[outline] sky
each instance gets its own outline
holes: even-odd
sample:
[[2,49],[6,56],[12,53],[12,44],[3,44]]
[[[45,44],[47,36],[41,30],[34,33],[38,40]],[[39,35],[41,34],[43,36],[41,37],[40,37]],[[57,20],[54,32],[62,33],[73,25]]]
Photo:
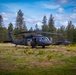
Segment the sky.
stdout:
[[72,22],[76,27],[76,0],[0,0],[0,15],[2,15],[4,22],[5,27],[8,27],[8,25],[11,21],[13,24],[15,28],[15,23],[17,15],[17,13],[19,10],[20,9],[21,9],[24,15],[24,20],[26,23],[27,28],[30,29],[32,26],[34,30],[36,23],[41,30],[42,22],[42,21],[45,14],[47,18],[47,22],[50,16],[50,14],[52,14],[54,18],[55,23],[55,27],[59,28],[59,27],[63,26],[62,25],[66,27],[68,23],[68,21],[72,21]]

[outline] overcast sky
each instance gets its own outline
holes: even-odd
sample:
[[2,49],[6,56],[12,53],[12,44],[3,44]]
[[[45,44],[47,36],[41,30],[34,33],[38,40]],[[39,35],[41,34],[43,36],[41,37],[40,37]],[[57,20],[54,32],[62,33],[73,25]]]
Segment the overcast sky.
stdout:
[[10,21],[11,22],[14,24],[15,24],[17,13],[20,8],[24,14],[24,18],[26,19],[24,19],[26,22],[26,24],[28,28],[32,27],[34,28],[37,23],[40,29],[41,28],[43,16],[46,15],[48,21],[50,15],[51,13],[54,17],[55,23],[56,28],[57,27],[63,26],[61,25],[67,26],[68,21],[72,21],[75,26],[76,26],[76,0],[0,0],[0,15],[2,15],[4,20],[5,27],[7,27]]

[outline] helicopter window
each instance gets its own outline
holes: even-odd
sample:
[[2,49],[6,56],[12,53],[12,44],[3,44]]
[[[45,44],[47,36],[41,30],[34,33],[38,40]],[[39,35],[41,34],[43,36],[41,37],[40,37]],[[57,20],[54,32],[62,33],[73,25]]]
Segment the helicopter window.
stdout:
[[29,41],[32,41],[32,39],[30,38],[26,39]]
[[42,41],[48,41],[50,40],[46,37],[40,37],[39,40]]

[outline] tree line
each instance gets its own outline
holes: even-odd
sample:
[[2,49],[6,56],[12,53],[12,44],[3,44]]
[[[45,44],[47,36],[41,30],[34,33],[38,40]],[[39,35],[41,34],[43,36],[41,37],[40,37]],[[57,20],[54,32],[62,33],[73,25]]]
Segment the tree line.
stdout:
[[[0,42],[2,42],[9,39],[8,35],[6,34],[9,32],[16,33],[24,31],[41,31],[50,32],[54,33],[63,34],[64,38],[69,40],[70,41],[74,43],[76,43],[76,28],[72,22],[73,21],[69,21],[67,25],[67,27],[61,26],[60,28],[56,28],[55,25],[55,23],[54,18],[52,14],[51,13],[49,19],[47,22],[47,18],[45,14],[42,20],[42,29],[39,29],[37,24],[36,23],[35,28],[34,30],[31,26],[29,30],[28,29],[26,25],[26,21],[24,19],[24,15],[22,11],[20,9],[17,13],[17,15],[15,23],[15,27],[12,26],[14,25],[10,22],[7,29],[4,25],[2,14],[1,16],[0,14]],[[59,36],[49,35],[51,36],[47,35],[49,38],[50,36],[54,38],[54,42],[56,40],[59,40]],[[18,35],[13,37],[17,38],[16,39],[20,37],[22,35]]]

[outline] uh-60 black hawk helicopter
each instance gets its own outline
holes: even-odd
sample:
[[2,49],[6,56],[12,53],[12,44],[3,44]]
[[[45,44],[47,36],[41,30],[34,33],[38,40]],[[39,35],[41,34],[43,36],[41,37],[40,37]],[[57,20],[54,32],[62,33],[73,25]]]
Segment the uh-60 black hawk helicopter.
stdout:
[[32,48],[35,48],[37,46],[42,46],[42,48],[45,48],[45,46],[48,46],[52,44],[55,45],[65,44],[66,45],[70,44],[70,42],[68,41],[59,41],[55,43],[52,43],[52,38],[50,39],[47,37],[40,34],[52,34],[60,36],[62,36],[62,34],[53,33],[49,32],[44,32],[40,31],[38,32],[34,31],[30,32],[32,31],[28,31],[24,32],[17,33],[14,35],[18,34],[27,33],[31,33],[27,35],[22,37],[22,38],[18,40],[14,40],[14,39],[11,32],[8,33],[12,43],[16,45],[16,46],[19,45],[23,45],[28,46],[28,42]]

